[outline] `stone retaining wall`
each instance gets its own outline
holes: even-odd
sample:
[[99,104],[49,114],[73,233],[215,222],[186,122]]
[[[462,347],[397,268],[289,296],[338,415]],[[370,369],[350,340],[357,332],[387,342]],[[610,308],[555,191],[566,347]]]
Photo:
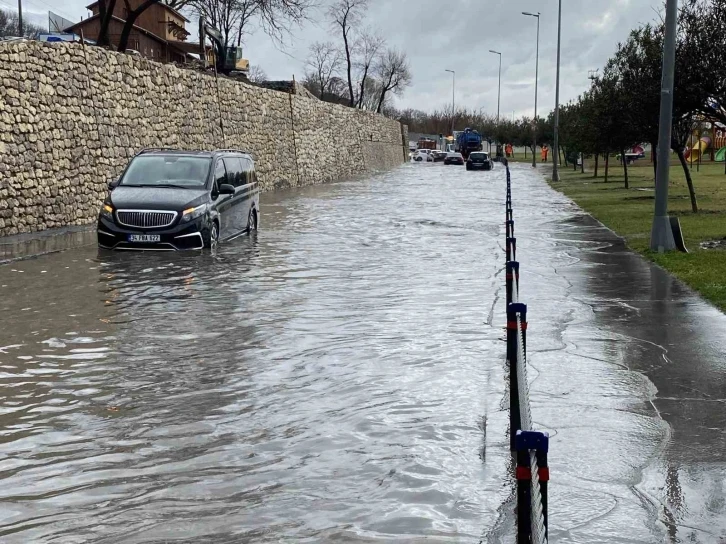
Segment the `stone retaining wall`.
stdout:
[[383,116],[326,103],[300,95],[284,93],[130,56],[75,44],[52,44],[28,42],[0,46],[0,236],[94,222],[109,180],[116,177],[131,156],[144,147],[169,147],[195,149],[232,148],[250,151],[255,158],[259,179],[264,190],[330,181],[373,170],[389,169],[405,161],[406,128]]

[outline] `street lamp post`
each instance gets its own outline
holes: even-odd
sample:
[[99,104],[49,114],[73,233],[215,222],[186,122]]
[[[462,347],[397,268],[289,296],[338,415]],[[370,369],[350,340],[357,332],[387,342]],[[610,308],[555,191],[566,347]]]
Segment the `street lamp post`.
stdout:
[[452,113],[451,130],[451,134],[453,138],[454,128],[455,105],[455,71],[447,69],[444,71],[452,73]]
[[560,93],[560,70],[561,48],[561,26],[562,4],[562,0],[559,0],[558,19],[557,57],[556,80],[556,101],[554,119],[554,138],[553,161],[553,169],[552,180],[556,182],[560,181],[558,168],[559,156],[559,123],[560,103],[559,99]]
[[536,169],[536,150],[537,144],[536,140],[537,128],[537,112],[538,90],[538,72],[539,50],[540,19],[540,13],[521,12],[523,15],[535,17],[537,18],[537,29],[536,52],[536,65],[535,88],[535,108],[534,113],[533,136],[533,161],[532,166]]
[[668,192],[672,127],[672,118],[675,62],[678,4],[677,0],[667,0],[666,11],[665,36],[663,51],[662,78],[660,113],[659,138],[657,152],[658,158],[656,176],[656,188],[654,217],[652,227],[650,245],[651,250],[662,252],[675,249],[675,242],[668,214]]
[[495,54],[499,55],[499,72],[498,95],[497,119],[497,126],[499,125],[500,117],[501,90],[501,77],[502,57],[502,53],[494,50],[489,50],[489,52]]

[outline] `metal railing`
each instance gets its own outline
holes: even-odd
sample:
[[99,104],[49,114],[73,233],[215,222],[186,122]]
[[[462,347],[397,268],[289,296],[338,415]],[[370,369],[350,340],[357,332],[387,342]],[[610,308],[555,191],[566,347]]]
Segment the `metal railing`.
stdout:
[[506,291],[507,313],[507,360],[509,371],[510,415],[510,446],[516,457],[517,501],[517,544],[546,544],[548,540],[547,491],[549,476],[547,457],[549,442],[548,433],[534,430],[532,418],[527,375],[526,341],[527,325],[527,306],[519,300],[519,278],[520,264],[516,259],[516,239],[514,233],[514,220],[511,187],[511,173],[505,160],[506,174]]

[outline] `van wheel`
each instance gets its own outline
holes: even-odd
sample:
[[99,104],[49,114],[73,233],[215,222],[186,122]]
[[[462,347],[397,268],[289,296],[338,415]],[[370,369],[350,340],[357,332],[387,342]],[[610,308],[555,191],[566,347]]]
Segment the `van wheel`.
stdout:
[[217,247],[219,240],[219,233],[218,226],[216,221],[212,221],[210,228],[203,233],[204,244],[205,248],[211,249]]
[[257,217],[257,216],[256,212],[254,208],[251,208],[249,213],[247,230],[249,234],[253,232],[251,231],[256,231],[258,226]]

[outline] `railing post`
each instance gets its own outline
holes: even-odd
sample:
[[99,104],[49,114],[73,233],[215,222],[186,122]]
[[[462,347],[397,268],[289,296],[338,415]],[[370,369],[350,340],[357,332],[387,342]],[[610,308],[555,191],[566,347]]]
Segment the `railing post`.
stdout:
[[532,531],[531,522],[531,472],[529,454],[527,450],[518,451],[516,454],[517,464],[516,468],[517,486],[517,544],[530,544]]
[[548,487],[549,477],[548,454],[548,440],[546,446],[537,449],[537,461],[539,469],[539,478],[545,530],[545,537],[548,537]]
[[519,289],[519,263],[516,261],[508,261],[506,264],[506,300],[507,308],[513,301],[513,287],[516,283],[518,293]]
[[[518,352],[517,345],[518,341],[517,314],[519,314],[522,324],[522,336],[524,342],[526,327],[526,319],[527,305],[519,303],[513,303],[508,305],[507,310],[507,360],[509,364],[509,386],[510,408],[510,449],[514,452],[516,445],[516,434],[521,428],[521,414],[520,410],[518,365]],[[527,345],[523,343],[523,349]]]
[[506,237],[506,260],[507,262],[516,260],[516,238],[512,237]]
[[[545,529],[545,536],[547,536],[547,483],[549,479],[549,469],[547,465],[547,455],[549,443],[549,437],[547,433],[532,431],[518,431],[516,438],[517,464],[516,472],[517,482],[517,544],[527,544],[531,543],[532,525],[532,477],[530,451],[535,451],[538,464],[538,474]],[[540,464],[541,460],[545,464]]]

